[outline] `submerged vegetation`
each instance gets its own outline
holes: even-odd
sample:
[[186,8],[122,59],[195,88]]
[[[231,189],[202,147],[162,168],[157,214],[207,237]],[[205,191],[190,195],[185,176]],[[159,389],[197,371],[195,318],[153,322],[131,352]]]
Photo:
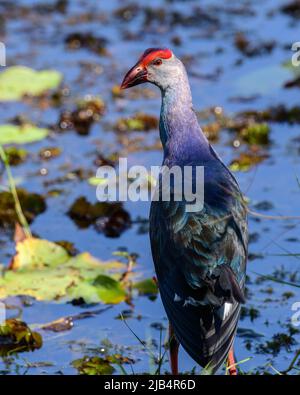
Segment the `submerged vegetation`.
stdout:
[[[299,351],[299,329],[294,305],[298,300],[300,282],[299,259],[299,165],[300,143],[299,68],[291,65],[291,43],[300,9],[297,1],[233,4],[224,4],[217,0],[205,5],[195,1],[159,1],[155,6],[133,1],[107,6],[103,2],[71,1],[24,2],[0,3],[0,41],[10,45],[7,67],[0,70],[0,150],[0,245],[0,301],[6,308],[6,321],[0,327],[0,374],[50,373],[97,374],[168,373],[167,322],[155,280],[147,232],[148,203],[132,202],[100,202],[96,200],[97,168],[102,165],[115,166],[119,157],[127,157],[131,165],[142,164],[148,167],[161,164],[161,146],[158,135],[159,93],[153,87],[144,85],[127,92],[121,91],[119,85],[125,71],[146,47],[169,46],[185,63],[191,80],[196,112],[204,132],[239,180],[249,205],[250,243],[247,288],[247,304],[243,307],[235,346],[240,374],[298,374],[300,366]],[[200,372],[193,362],[184,355],[179,368],[188,375]],[[265,24],[264,30],[259,27],[261,19]]]
[[0,356],[2,357],[14,353],[25,351],[32,351],[35,349],[39,349],[42,345],[42,336],[38,333],[33,331],[23,322],[19,320],[13,319],[7,319],[4,324],[0,326],[0,339],[1,345]]

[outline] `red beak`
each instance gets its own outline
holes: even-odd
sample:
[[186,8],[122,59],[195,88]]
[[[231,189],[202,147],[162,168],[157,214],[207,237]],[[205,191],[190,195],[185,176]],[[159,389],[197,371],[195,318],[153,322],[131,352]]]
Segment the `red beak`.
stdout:
[[138,85],[147,81],[147,70],[144,66],[139,63],[136,64],[136,65],[131,68],[125,76],[123,81],[121,85],[121,89],[125,89]]

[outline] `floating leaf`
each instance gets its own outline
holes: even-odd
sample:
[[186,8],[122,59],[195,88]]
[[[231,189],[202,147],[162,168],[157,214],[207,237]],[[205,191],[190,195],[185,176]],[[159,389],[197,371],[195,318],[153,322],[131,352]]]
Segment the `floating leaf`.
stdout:
[[101,299],[99,295],[95,286],[89,281],[81,281],[76,284],[68,289],[67,292],[68,299],[70,299],[73,301],[83,300],[87,303],[99,303],[99,301],[106,303],[105,302],[105,301]]
[[[60,241],[56,241],[56,244],[61,246],[67,251],[70,256],[76,256],[78,253],[78,251],[73,243],[69,241],[63,240],[58,240]],[[56,194],[59,195],[59,191],[53,191],[52,189],[51,194],[51,196],[56,196]]]
[[113,273],[117,270],[124,269],[125,265],[123,263],[116,261],[103,262],[93,257],[88,253],[83,253],[71,258],[67,251],[61,246],[49,241],[35,238],[28,238],[16,244],[17,255],[13,258],[10,270],[6,271],[0,279],[0,299],[8,296],[19,295],[28,295],[40,300],[60,300],[69,301],[81,298],[88,303],[118,303],[125,299],[126,293],[122,286],[113,276],[120,276]]
[[120,132],[129,131],[148,131],[152,129],[157,129],[158,127],[158,119],[154,116],[147,114],[141,113],[137,113],[136,115],[130,118],[122,118],[118,120],[115,126],[115,129]]
[[49,132],[47,129],[39,128],[30,124],[18,125],[9,124],[0,125],[0,144],[21,144],[30,143],[42,140],[47,136]]
[[75,360],[72,362],[72,366],[77,369],[80,374],[89,375],[112,375],[115,370],[108,360],[105,359],[100,357],[83,357],[85,358]]
[[66,270],[66,268],[57,268],[55,269],[21,270],[16,272],[12,271],[7,271],[4,276],[0,279],[0,298],[4,298],[10,296],[28,295],[33,297],[38,300],[59,300],[66,297],[68,288],[74,286],[74,282],[79,280],[79,273],[70,270]]
[[126,294],[121,284],[117,281],[111,277],[104,275],[100,275],[94,280],[93,285],[95,286],[100,299],[106,303],[119,303],[125,300]]
[[33,269],[40,267],[55,267],[62,264],[68,260],[69,256],[66,250],[62,247],[56,244],[49,241],[33,238],[28,238],[22,242],[17,244],[16,249],[17,253],[13,260],[11,265],[13,270],[22,269],[26,269],[27,266]]
[[62,76],[59,72],[52,70],[36,71],[30,68],[22,66],[13,66],[8,68],[0,74],[0,101],[11,101],[20,100],[25,95],[39,96],[45,91],[56,88],[62,82]]
[[0,325],[0,354],[1,356],[13,353],[14,352],[28,351],[32,351],[35,349],[39,349],[42,345],[42,338],[40,334],[31,330],[26,323],[15,319],[7,319],[4,324]]
[[251,167],[256,165],[262,162],[262,161],[268,157],[268,155],[261,154],[255,153],[241,153],[238,158],[236,158],[232,161],[230,165],[230,169],[233,171],[248,171]]
[[153,297],[154,297],[157,295],[158,291],[157,285],[153,279],[146,279],[135,283],[132,287],[137,290],[138,290],[139,294],[142,295]]
[[85,277],[89,277],[88,273],[92,273],[99,270],[99,265],[102,270],[118,271],[124,269],[125,265],[119,261],[100,261],[87,252],[84,252],[70,259],[67,263],[69,267],[80,269],[85,272],[86,270]]
[[267,123],[253,123],[248,126],[241,131],[242,136],[245,141],[251,144],[268,144],[269,142],[269,135],[270,129]]

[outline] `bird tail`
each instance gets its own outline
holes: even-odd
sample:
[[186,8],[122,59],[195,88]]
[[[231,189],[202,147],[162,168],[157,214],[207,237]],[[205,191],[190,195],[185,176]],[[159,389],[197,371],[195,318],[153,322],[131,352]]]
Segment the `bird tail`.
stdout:
[[208,331],[202,331],[201,335],[199,338],[198,346],[182,343],[183,346],[193,359],[197,361],[202,367],[206,369],[212,374],[216,373],[225,361],[233,344],[237,329],[239,315],[240,313],[240,305],[236,303],[231,314],[227,318],[217,330],[214,324],[214,322]]
[[[170,322],[174,330],[177,339],[189,355],[201,366],[208,369],[212,374],[216,373],[226,359],[235,338],[240,311],[241,307],[239,303],[235,302],[232,307],[230,313],[226,318],[222,320],[221,324],[216,325],[216,320],[213,312],[208,313],[207,309],[201,309],[200,307],[188,306],[185,307],[177,305],[175,309],[174,303],[170,303],[170,298],[163,297],[162,299]],[[181,321],[177,319],[177,316],[184,317]],[[182,310],[179,315],[178,309]]]
[[240,316],[240,305],[237,303],[234,310],[232,314],[224,324],[216,331],[205,338],[206,347],[210,350],[209,353],[209,359],[208,366],[209,370],[213,373],[217,372],[222,365],[226,359],[234,341],[237,329],[239,314]]

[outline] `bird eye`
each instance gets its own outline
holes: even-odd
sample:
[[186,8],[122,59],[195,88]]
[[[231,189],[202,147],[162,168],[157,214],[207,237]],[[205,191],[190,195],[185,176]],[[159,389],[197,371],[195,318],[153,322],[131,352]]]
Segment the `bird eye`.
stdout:
[[162,60],[161,59],[157,59],[153,61],[153,65],[158,66],[160,66],[162,64]]

